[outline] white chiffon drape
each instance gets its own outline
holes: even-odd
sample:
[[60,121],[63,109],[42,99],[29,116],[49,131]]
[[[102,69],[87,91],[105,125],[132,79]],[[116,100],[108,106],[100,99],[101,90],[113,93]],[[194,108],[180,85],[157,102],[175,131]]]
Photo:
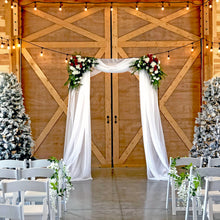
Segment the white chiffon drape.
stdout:
[[[90,77],[91,77],[101,72],[116,73],[122,73],[130,71],[129,67],[137,58],[131,58],[129,59],[98,59],[98,64],[92,72],[86,72],[81,80],[82,86],[77,90],[69,90],[69,99],[67,117],[65,138],[64,151],[64,161],[69,169],[71,178],[72,181],[85,180],[91,179],[91,129],[90,106]],[[147,168],[147,173],[148,179],[162,180],[167,178],[168,166],[167,156],[163,133],[158,104],[158,96],[157,92],[150,83],[149,77],[146,72],[142,70],[139,74],[140,106],[141,104],[141,116],[143,135],[145,155]]]

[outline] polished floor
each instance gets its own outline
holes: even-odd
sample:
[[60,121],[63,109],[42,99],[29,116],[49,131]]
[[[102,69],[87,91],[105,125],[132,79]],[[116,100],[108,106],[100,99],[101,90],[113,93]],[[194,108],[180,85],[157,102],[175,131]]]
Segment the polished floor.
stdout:
[[67,205],[67,212],[63,213],[62,218],[64,220],[146,220],[180,220],[184,219],[184,212],[178,212],[176,217],[171,215],[171,210],[165,210],[166,186],[166,181],[148,181],[146,175],[146,170],[143,168],[117,168],[113,169],[107,168],[97,168],[92,171],[93,181],[75,182],[73,184],[75,190],[72,191]]

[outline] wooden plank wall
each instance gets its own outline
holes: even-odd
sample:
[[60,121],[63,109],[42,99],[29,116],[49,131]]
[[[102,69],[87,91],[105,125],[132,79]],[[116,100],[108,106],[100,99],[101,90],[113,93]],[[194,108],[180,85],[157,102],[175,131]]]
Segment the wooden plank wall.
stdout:
[[[8,18],[8,14],[4,12],[7,10],[7,5],[5,9],[5,7],[4,0],[0,1],[0,36],[4,38],[9,38],[8,28],[6,27],[7,23],[6,19]],[[0,48],[0,72],[9,72],[10,63],[9,56],[9,51],[6,47],[4,48]]]
[[[33,135],[35,142],[35,156],[39,158],[47,158],[51,156],[62,157],[63,149],[68,89],[63,85],[67,78],[65,56],[51,51],[43,50],[44,56],[40,57],[41,48],[36,47],[24,41],[29,41],[38,45],[71,54],[78,51],[83,55],[109,58],[111,49],[114,57],[124,58],[129,57],[139,57],[148,53],[158,53],[178,47],[200,39],[200,8],[192,6],[187,12],[184,5],[168,7],[162,12],[159,6],[155,7],[141,7],[137,12],[134,7],[114,6],[113,12],[112,35],[113,43],[110,42],[110,6],[90,7],[87,12],[83,12],[83,6],[65,7],[59,13],[57,7],[41,6],[35,12],[31,7],[24,7],[22,15],[22,36],[23,40],[22,51],[22,84],[24,93],[26,109],[31,118]],[[200,109],[200,87],[201,83],[200,46],[199,42],[194,44],[195,51],[191,52],[191,45],[174,51],[170,52],[171,59],[167,61],[167,53],[158,54],[163,69],[168,75],[162,83],[159,92],[161,114],[168,156],[187,156],[192,145],[194,121],[197,113]],[[109,166],[111,162],[111,132],[110,123],[106,123],[107,116],[111,115],[110,98],[110,74],[101,73],[91,79],[91,103],[93,151],[93,157],[92,162],[94,166]],[[120,134],[118,152],[114,152],[115,160],[121,160],[121,165],[130,166],[144,166],[143,144],[141,139],[142,135],[140,124],[140,114],[138,106],[135,115],[129,116],[138,122],[135,127],[130,129],[131,133],[130,137],[126,136],[128,126],[125,124],[115,128],[116,133]],[[132,95],[137,107],[139,104],[138,95],[138,80],[129,75],[113,78],[114,88],[114,101],[125,105],[126,84],[132,85]],[[123,110],[114,105],[119,116],[125,115]],[[126,112],[125,122],[128,114]]]

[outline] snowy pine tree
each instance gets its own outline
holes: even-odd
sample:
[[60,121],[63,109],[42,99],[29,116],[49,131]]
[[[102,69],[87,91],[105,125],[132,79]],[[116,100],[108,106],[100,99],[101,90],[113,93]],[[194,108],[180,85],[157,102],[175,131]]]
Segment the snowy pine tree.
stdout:
[[33,141],[31,135],[30,121],[28,115],[25,114],[25,109],[23,103],[22,91],[20,83],[18,83],[16,76],[13,74],[4,73],[0,73],[0,160],[5,159],[18,159],[22,160],[26,158],[27,159],[31,157],[31,149],[33,145]]
[[201,107],[202,110],[201,113],[198,113],[198,118],[196,118],[196,122],[197,126],[195,126],[194,131],[194,137],[193,146],[191,150],[191,157],[197,157],[202,156],[206,158],[209,156],[213,158],[220,157],[220,77],[217,77],[205,82],[205,89],[204,94],[202,100],[203,103]]

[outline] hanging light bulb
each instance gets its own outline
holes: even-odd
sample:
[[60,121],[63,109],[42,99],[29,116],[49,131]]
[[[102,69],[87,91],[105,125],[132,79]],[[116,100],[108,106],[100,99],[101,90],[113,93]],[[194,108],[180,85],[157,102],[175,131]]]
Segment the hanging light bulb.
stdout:
[[13,40],[13,44],[12,48],[15,49],[14,38]]
[[88,7],[87,9],[87,1],[85,4],[84,11],[87,11]]
[[212,4],[211,0],[209,2],[209,8],[212,8]]
[[37,10],[37,6],[35,1],[34,8],[35,12]]
[[138,11],[139,10],[138,5],[138,3],[136,3],[136,10]]
[[7,49],[9,50],[10,49],[9,40],[7,40],[8,44],[7,42]]
[[189,2],[187,2],[186,10],[189,10]]
[[60,4],[59,11],[62,11],[62,7],[63,5],[61,1]]
[[208,41],[206,39],[206,48],[207,50],[209,46],[208,45]]
[[40,56],[43,56],[43,48],[41,48]]
[[113,11],[112,3],[111,1],[111,5],[110,10]]
[[1,48],[4,48],[3,38],[1,36]]
[[167,59],[170,60],[169,50],[168,53]]
[[216,0],[217,4],[219,1],[220,0]]
[[20,48],[21,47],[20,40],[19,38],[18,41],[17,47]]
[[161,10],[164,11],[164,2],[162,0],[162,5]]
[[219,44],[218,53],[220,53],[220,42]]
[[11,9],[13,9],[13,1],[11,1]]
[[65,63],[68,63],[68,55],[66,55]]
[[6,5],[8,2],[8,0],[5,0]]
[[194,50],[194,46],[192,42],[191,52],[192,51],[193,53]]
[[213,41],[210,48],[210,52],[213,52]]

